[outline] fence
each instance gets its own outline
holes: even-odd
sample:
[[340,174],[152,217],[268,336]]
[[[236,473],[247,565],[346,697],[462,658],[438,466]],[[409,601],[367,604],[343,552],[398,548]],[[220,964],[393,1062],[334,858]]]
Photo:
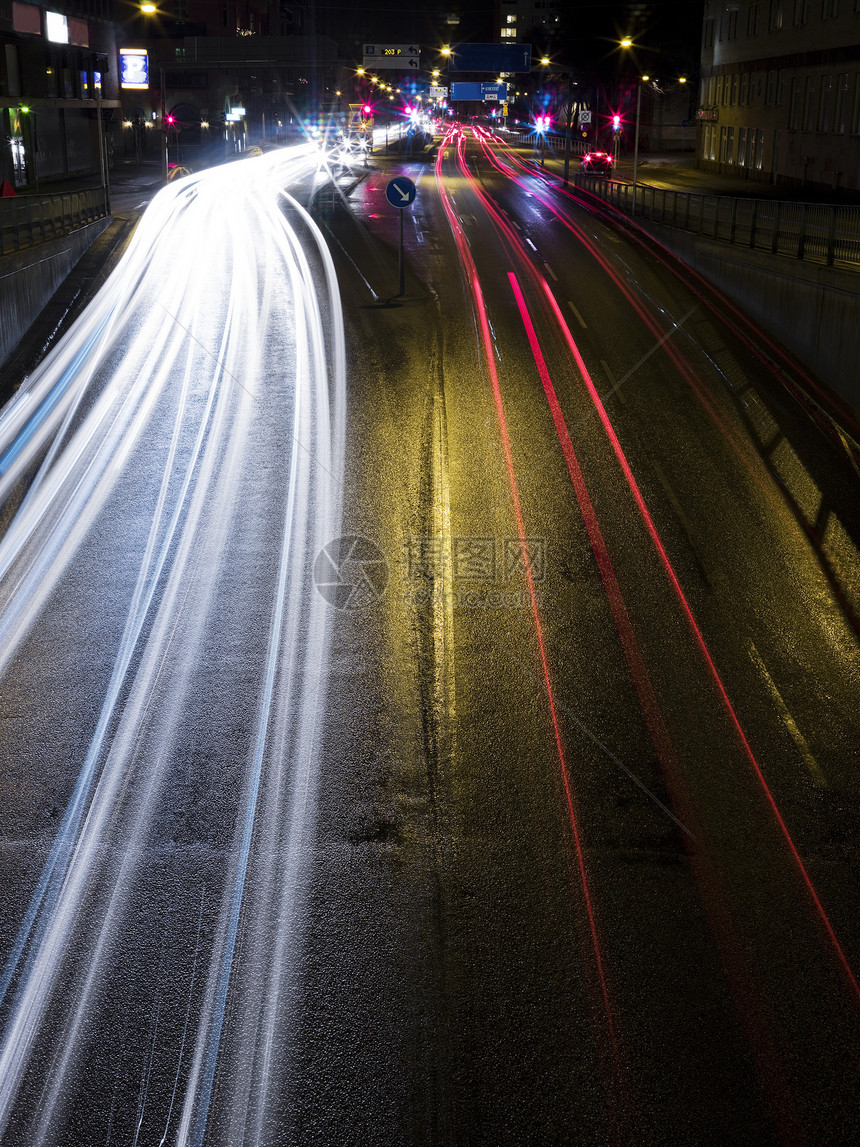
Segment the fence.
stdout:
[[[663,189],[637,183],[636,215],[712,239],[809,261],[860,267],[860,207],[742,198]],[[577,185],[611,203],[627,214],[632,214],[632,184],[577,173]]]
[[110,213],[106,190],[103,186],[51,196],[37,196],[25,195],[0,199],[0,255],[4,255],[38,243],[58,238]]

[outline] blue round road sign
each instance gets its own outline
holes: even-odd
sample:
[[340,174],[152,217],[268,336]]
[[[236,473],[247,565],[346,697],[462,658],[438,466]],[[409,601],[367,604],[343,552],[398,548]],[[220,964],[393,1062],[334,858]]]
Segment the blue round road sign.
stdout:
[[410,206],[415,199],[417,190],[413,181],[407,177],[399,176],[388,182],[385,192],[387,200],[392,207],[403,208]]

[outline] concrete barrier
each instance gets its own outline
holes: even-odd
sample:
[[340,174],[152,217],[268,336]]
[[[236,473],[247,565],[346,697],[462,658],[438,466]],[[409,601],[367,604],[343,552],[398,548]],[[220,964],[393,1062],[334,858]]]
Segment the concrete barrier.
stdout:
[[727,295],[855,409],[860,413],[860,272],[821,265],[712,241],[642,219],[639,224],[673,253]]
[[107,216],[76,230],[65,236],[0,258],[0,367],[6,362],[39,314],[88,248],[111,223],[111,217]]

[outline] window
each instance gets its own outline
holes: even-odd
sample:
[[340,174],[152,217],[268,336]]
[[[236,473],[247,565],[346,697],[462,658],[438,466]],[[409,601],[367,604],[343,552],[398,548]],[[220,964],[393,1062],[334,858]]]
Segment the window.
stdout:
[[820,95],[818,121],[817,128],[818,132],[828,132],[830,128],[833,94],[833,75],[827,75],[823,77]]
[[763,165],[764,141],[764,129],[756,129],[754,142],[755,162],[754,166],[757,170],[761,170]]
[[727,127],[721,127],[720,132],[720,143],[719,160],[722,164],[727,161],[725,160],[727,147]]
[[782,0],[770,0],[769,27],[769,31],[773,32],[781,30],[783,22],[783,7]]
[[68,20],[65,15],[49,11],[45,11],[45,38],[49,41],[56,43],[68,44],[69,40]]
[[810,0],[795,0],[794,9],[794,22],[795,26],[805,25],[809,19]]
[[729,40],[735,40],[738,36],[739,9],[735,8],[728,11],[728,24],[727,31]]
[[835,18],[838,16],[838,0],[822,0],[822,19]]
[[506,24],[509,25],[516,24],[517,20],[517,15],[506,15]]
[[757,36],[759,31],[759,27],[760,3],[754,3],[750,5],[747,14],[747,36]]
[[511,38],[515,39],[517,34],[516,28],[503,27],[500,31],[501,38]]
[[744,127],[739,128],[737,164],[742,167],[746,166],[747,152],[747,129]]
[[847,121],[848,87],[848,73],[838,75],[837,80],[836,106],[835,115],[834,130],[839,134],[845,134]]
[[766,106],[771,106],[775,104],[776,100],[777,76],[776,70],[772,69],[767,72],[767,82],[765,102]]
[[734,164],[734,143],[735,129],[733,126],[729,126],[726,131],[726,157],[725,162],[728,164]]
[[804,116],[804,130],[809,131],[814,131],[815,84],[815,77],[807,77],[805,87]]
[[739,100],[740,106],[746,106],[749,101],[749,72],[744,72],[741,76],[741,80]]
[[784,103],[785,73],[784,69],[779,69],[777,76],[776,104],[781,107]]
[[738,101],[739,77],[739,73],[734,73],[731,78],[731,91],[730,102],[731,106],[735,106]]
[[796,130],[799,128],[801,84],[800,78],[793,77],[791,81],[789,103],[789,116],[788,125],[790,130]]
[[703,49],[709,49],[713,48],[714,42],[714,19],[708,19],[704,21],[703,34]]

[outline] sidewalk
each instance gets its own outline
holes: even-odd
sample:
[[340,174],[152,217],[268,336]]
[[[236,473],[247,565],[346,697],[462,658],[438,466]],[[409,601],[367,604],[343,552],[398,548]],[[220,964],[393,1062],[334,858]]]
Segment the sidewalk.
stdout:
[[[720,175],[697,168],[695,156],[691,153],[644,153],[639,156],[637,179],[639,183],[665,189],[702,194],[732,196],[740,198],[773,199],[844,205],[860,205],[860,192],[844,189],[830,190],[814,186],[802,187],[747,178]],[[620,157],[613,176],[617,180],[633,183],[633,155],[625,153]],[[563,157],[560,151],[546,153],[546,167],[560,175],[563,171]],[[579,157],[571,156],[570,170],[572,179],[579,169]]]

